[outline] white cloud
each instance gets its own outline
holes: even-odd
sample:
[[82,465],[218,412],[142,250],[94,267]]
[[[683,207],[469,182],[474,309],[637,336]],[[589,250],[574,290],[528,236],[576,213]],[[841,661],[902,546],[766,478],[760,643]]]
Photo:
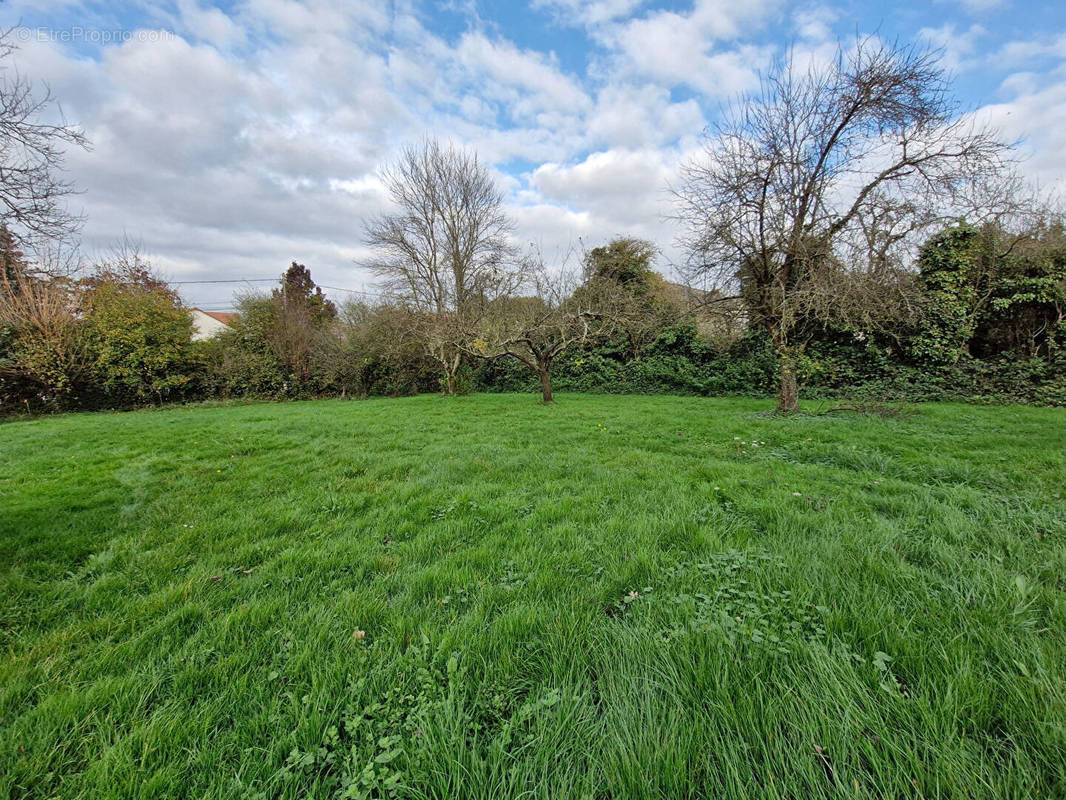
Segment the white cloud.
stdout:
[[571,166],[549,163],[539,166],[532,174],[530,184],[545,198],[571,207],[582,208],[603,219],[615,220],[625,226],[639,225],[648,220],[661,216],[665,210],[660,199],[670,172],[659,151],[610,150],[591,154],[579,163]]
[[699,105],[692,99],[671,103],[669,90],[648,84],[642,86],[624,85],[609,85],[599,92],[594,109],[589,118],[587,130],[594,142],[613,146],[632,147],[671,143],[680,137],[697,132],[706,125]]
[[223,48],[243,43],[246,39],[246,32],[233,19],[219,8],[203,8],[197,0],[178,0],[179,25],[181,30],[195,38]]
[[243,0],[238,4],[236,15],[253,33],[267,33],[272,36],[291,41],[313,42],[318,36],[340,37],[363,42],[369,41],[386,31],[390,25],[388,5],[374,0],[347,0],[343,4],[325,0]]
[[976,113],[977,118],[994,126],[1009,140],[1019,140],[1021,146],[1022,170],[1030,179],[1046,188],[1052,188],[1061,193],[1066,191],[1066,162],[1062,158],[1062,153],[1066,152],[1066,66],[1055,71],[1052,80],[1025,73],[1013,75],[1004,82],[1004,90],[1014,96],[1005,102],[985,106]]
[[481,33],[469,33],[461,37],[455,52],[456,60],[471,72],[475,78],[486,82],[479,84],[486,96],[509,101],[512,114],[519,117],[534,114],[539,111],[578,112],[588,105],[589,99],[576,81],[566,76],[546,57],[536,52],[520,50],[508,42],[491,40]]
[[574,164],[546,163],[537,168],[530,177],[526,199],[541,204],[548,203],[565,210],[570,215],[581,215],[574,220],[571,238],[581,237],[586,246],[594,246],[618,235],[633,235],[649,239],[662,249],[664,270],[679,257],[674,246],[677,230],[670,216],[673,211],[673,200],[668,187],[675,183],[680,163],[695,149],[695,142],[690,139],[684,142],[685,149],[613,149],[597,152]]
[[[154,5],[138,1],[146,24],[174,30],[175,34],[80,51],[54,42],[28,42],[15,58],[24,74],[48,83],[69,118],[84,124],[94,149],[69,153],[70,177],[85,191],[73,201],[88,214],[86,249],[106,248],[126,235],[141,241],[173,277],[273,277],[294,259],[308,264],[317,280],[332,286],[362,286],[371,279],[352,263],[363,254],[363,220],[384,208],[378,170],[407,142],[429,133],[473,149],[497,176],[518,224],[519,240],[538,242],[546,252],[564,252],[580,240],[591,247],[618,233],[647,237],[665,249],[665,262],[675,258],[667,185],[704,126],[707,103],[756,86],[756,71],[782,50],[773,37],[785,31],[797,34],[796,63],[832,58],[837,11],[826,3],[796,6],[775,0],[698,0],[679,11],[654,10],[639,0],[539,0],[539,5],[584,30],[566,36],[592,39],[583,69],[573,52],[539,49],[467,14],[467,30],[448,37],[431,29],[426,7],[413,1],[239,0],[222,11],[205,0],[174,0]],[[1066,74],[1050,72],[1038,59],[1062,58],[1062,35],[1051,32],[1005,44],[990,61],[1019,65],[999,89],[1004,101],[982,110],[1011,136],[1027,136],[1030,174],[1064,179],[1059,155],[1066,148]],[[958,65],[968,64],[997,31],[951,25],[924,32],[949,47]],[[13,0],[26,15],[74,6],[39,0]],[[110,14],[101,4],[86,3],[76,14]],[[197,289],[196,301],[214,290],[222,303],[230,290]]]
[[925,27],[919,30],[918,35],[932,46],[943,52],[943,64],[947,69],[958,72],[963,71],[977,65],[978,41],[986,37],[988,33],[984,27],[974,24],[964,31],[959,31],[953,22],[936,28]]
[[745,3],[727,2],[723,0],[697,0],[690,12],[659,11],[615,25],[606,26],[594,34],[603,45],[616,53],[615,69],[621,73],[665,83],[669,86],[687,85],[710,97],[723,97],[753,88],[757,82],[757,71],[767,63],[770,52],[768,48],[747,44],[727,49],[717,47],[719,43],[754,33],[776,9],[776,0],[751,0]]
[[793,13],[792,23],[798,37],[808,43],[817,43],[828,42],[833,39],[832,25],[838,20],[839,14],[835,9],[824,5],[818,5],[799,9]]
[[960,5],[967,11],[972,14],[979,14],[1003,7],[1007,5],[1007,0],[937,0],[938,3],[948,3]]
[[1059,33],[1026,40],[1012,40],[1003,45],[994,56],[994,61],[999,64],[1014,67],[1035,59],[1049,57],[1059,59],[1066,59],[1066,33]]

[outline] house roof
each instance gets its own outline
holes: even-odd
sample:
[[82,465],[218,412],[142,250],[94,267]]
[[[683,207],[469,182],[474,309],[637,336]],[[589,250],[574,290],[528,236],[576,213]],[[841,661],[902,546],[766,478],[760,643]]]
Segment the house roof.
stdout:
[[195,307],[194,310],[204,314],[227,326],[231,326],[238,316],[238,312],[219,312],[205,311]]

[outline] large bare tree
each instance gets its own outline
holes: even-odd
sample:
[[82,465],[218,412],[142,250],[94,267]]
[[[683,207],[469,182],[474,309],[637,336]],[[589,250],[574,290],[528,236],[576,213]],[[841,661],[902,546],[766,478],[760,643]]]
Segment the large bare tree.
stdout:
[[767,331],[780,361],[779,412],[798,409],[797,362],[814,326],[835,321],[869,330],[885,329],[908,308],[909,254],[916,237],[955,212],[969,187],[1004,168],[1009,148],[958,110],[937,52],[866,38],[840,50],[835,61],[802,66],[790,55],[764,75],[760,92],[735,104],[708,133],[701,156],[685,164],[676,194],[691,276],[744,303],[751,323]]
[[369,223],[366,239],[376,252],[368,264],[381,279],[386,293],[409,306],[427,352],[442,367],[446,392],[455,394],[464,334],[492,301],[515,290],[523,278],[512,240],[513,223],[504,210],[502,194],[488,170],[473,153],[429,139],[404,149],[397,161],[386,169],[382,178],[396,210]]
[[80,227],[81,218],[68,210],[65,200],[74,192],[73,186],[62,174],[64,151],[67,146],[88,147],[88,141],[80,128],[50,119],[57,116],[50,93],[46,90],[36,92],[31,82],[11,65],[10,58],[16,48],[12,42],[12,29],[0,32],[0,222],[22,241],[64,239]]

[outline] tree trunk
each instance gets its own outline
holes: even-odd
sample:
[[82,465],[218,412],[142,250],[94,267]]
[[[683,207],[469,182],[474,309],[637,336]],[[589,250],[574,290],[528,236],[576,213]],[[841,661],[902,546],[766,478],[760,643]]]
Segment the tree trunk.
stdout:
[[553,400],[549,370],[547,364],[541,364],[538,369],[541,382],[543,401],[546,404],[552,403]]
[[799,411],[798,401],[799,391],[795,361],[791,356],[783,355],[780,359],[780,379],[777,400],[776,413],[794,413]]
[[452,358],[442,359],[446,375],[446,392],[448,396],[455,396],[458,392],[458,383],[457,378],[458,372],[461,362],[461,353],[456,352]]

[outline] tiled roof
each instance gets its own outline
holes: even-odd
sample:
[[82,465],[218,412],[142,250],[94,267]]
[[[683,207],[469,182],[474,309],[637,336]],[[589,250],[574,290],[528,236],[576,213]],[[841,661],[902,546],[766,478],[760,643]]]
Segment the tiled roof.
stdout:
[[230,326],[235,321],[238,316],[238,312],[219,312],[205,311],[196,307],[194,310],[199,311],[225,325]]

